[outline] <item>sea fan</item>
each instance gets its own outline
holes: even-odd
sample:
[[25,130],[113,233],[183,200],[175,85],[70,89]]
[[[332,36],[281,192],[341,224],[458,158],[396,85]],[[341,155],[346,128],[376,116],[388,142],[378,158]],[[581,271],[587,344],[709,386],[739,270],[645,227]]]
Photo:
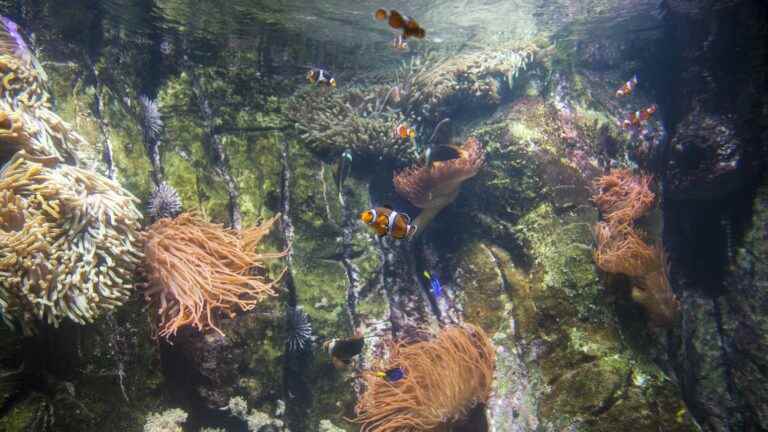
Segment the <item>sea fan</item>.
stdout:
[[177,216],[181,213],[182,207],[181,200],[176,190],[171,186],[164,182],[152,192],[150,198],[148,208],[148,212],[153,221],[163,218],[173,218]]
[[286,320],[286,337],[287,335],[286,345],[289,352],[301,352],[307,349],[311,343],[312,333],[312,327],[307,314],[301,308],[291,307],[288,310]]
[[157,102],[146,96],[140,96],[141,114],[142,127],[145,143],[149,143],[158,141],[163,127],[162,117]]

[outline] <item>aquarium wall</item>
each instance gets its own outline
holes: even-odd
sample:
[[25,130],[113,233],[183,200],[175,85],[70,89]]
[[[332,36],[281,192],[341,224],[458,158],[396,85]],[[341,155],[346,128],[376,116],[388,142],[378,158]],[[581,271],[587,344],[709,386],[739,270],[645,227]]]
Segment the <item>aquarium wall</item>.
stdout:
[[496,431],[768,431],[768,185],[764,175],[768,152],[768,4],[755,0],[706,1],[568,0],[389,2],[326,0],[311,2],[144,0],[0,1],[0,431],[295,431]]

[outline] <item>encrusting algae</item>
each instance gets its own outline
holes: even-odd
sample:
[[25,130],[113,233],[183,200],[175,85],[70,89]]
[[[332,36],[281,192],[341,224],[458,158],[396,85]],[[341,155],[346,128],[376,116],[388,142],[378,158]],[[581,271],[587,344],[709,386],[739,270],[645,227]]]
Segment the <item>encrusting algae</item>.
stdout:
[[139,234],[141,215],[135,207],[137,199],[114,182],[95,173],[47,159],[34,158],[21,152],[0,173],[0,295],[7,304],[6,312],[27,324],[36,318],[57,326],[64,317],[81,324],[92,322],[102,314],[124,303],[133,288],[132,273],[140,261]]
[[240,231],[207,222],[195,213],[183,213],[175,218],[162,218],[150,226],[145,234],[145,264],[150,285],[145,297],[157,308],[159,335],[168,338],[176,334],[180,328],[191,325],[200,331],[212,329],[223,334],[215,323],[218,313],[223,312],[234,315],[236,307],[244,311],[250,310],[267,298],[278,295],[274,287],[282,275],[272,282],[267,279],[262,261],[284,257],[287,252],[257,253],[255,249],[270,230],[279,216],[274,217],[258,226]]
[[[431,340],[409,344],[402,342],[392,344],[388,358],[374,363],[371,370],[363,374],[365,389],[356,406],[357,417],[353,421],[360,424],[362,432],[385,432],[436,431],[462,421],[476,405],[487,402],[490,396],[495,364],[495,349],[482,328],[469,324],[444,328]],[[389,371],[401,369],[400,378],[396,380],[383,379],[375,370]]]

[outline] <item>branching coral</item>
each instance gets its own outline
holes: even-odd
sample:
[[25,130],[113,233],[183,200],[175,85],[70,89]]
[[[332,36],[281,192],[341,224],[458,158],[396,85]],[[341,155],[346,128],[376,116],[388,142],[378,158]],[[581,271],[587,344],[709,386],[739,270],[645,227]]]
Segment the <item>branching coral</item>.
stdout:
[[534,58],[534,51],[532,47],[517,49],[509,45],[491,48],[485,47],[481,50],[467,52],[437,63],[426,60],[423,67],[419,68],[409,81],[411,91],[407,93],[406,106],[418,108],[417,114],[428,120],[436,121],[445,116],[445,108],[452,105],[457,105],[457,98],[462,98],[475,104],[491,106],[497,105],[501,102],[502,85],[511,88],[518,75],[527,68]]
[[638,219],[654,207],[655,195],[649,188],[653,177],[645,175],[634,175],[628,170],[613,170],[608,174],[598,178],[594,181],[593,186],[596,192],[593,199],[596,204],[603,214],[604,219],[610,222],[632,222]]
[[369,93],[354,88],[330,92],[314,89],[296,94],[291,100],[286,111],[287,116],[296,123],[296,127],[302,132],[302,138],[316,151],[323,153],[334,153],[339,154],[346,149],[352,149],[356,155],[377,158],[383,155],[398,160],[410,160],[414,156],[412,144],[407,141],[395,138],[393,131],[405,119],[401,113],[384,109],[386,104],[390,101],[389,88],[381,87]]
[[492,343],[482,329],[473,325],[467,324],[444,329],[432,340],[412,344],[398,343],[392,345],[388,359],[373,363],[373,370],[388,370],[400,367],[404,372],[404,378],[391,383],[371,372],[363,374],[366,389],[361,396],[356,408],[358,415],[353,421],[362,425],[361,432],[381,432],[436,431],[464,418],[473,407],[489,399],[495,362],[495,352]]
[[129,297],[132,287],[131,276],[140,258],[138,229],[141,216],[135,206],[136,199],[117,184],[95,173],[55,162],[54,158],[34,158],[20,152],[0,173],[0,295],[7,303],[6,311],[26,324],[37,318],[57,326],[63,317],[79,323],[91,322],[106,311],[120,305]]
[[236,307],[243,311],[251,309],[268,297],[277,295],[275,288],[276,281],[267,280],[262,261],[284,257],[286,252],[272,253],[256,253],[255,249],[277,220],[277,216],[256,227],[241,231],[226,229],[219,225],[210,223],[193,213],[184,213],[173,219],[163,218],[151,225],[146,233],[145,252],[145,262],[151,287],[145,295],[157,308],[160,335],[168,338],[176,334],[179,328],[190,325],[201,331],[212,329],[222,333],[215,325],[217,312],[233,314]]
[[431,166],[421,165],[407,168],[394,174],[394,183],[397,193],[422,210],[415,222],[421,232],[432,218],[457,197],[462,183],[466,180],[476,175],[484,163],[484,152],[479,142],[473,138],[469,138],[459,150],[459,158],[433,162]]

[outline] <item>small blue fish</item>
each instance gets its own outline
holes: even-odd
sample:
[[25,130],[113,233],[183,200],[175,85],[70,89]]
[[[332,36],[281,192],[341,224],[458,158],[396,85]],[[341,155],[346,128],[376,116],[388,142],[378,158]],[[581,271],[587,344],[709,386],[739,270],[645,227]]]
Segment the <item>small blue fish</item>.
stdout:
[[424,271],[424,275],[430,282],[431,287],[433,295],[436,297],[434,298],[439,298],[442,294],[442,288],[440,283],[438,279],[430,274],[428,271]]
[[378,377],[382,378],[389,382],[395,382],[400,380],[405,377],[405,371],[401,368],[395,368],[387,370],[386,372],[374,372],[373,374]]

